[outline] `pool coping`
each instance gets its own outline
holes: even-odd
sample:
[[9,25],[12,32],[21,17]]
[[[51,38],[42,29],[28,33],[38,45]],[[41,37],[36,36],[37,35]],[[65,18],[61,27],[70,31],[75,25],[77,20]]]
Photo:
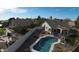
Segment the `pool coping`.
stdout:
[[[41,37],[40,37],[30,46],[30,50],[33,52],[41,52],[39,51],[38,51],[33,48],[41,39],[42,38],[46,37],[47,36],[54,37],[54,35],[46,35]],[[54,45],[58,43],[60,43],[61,40],[56,37],[58,40],[57,42],[51,44],[51,46],[48,52],[52,52],[54,48]]]

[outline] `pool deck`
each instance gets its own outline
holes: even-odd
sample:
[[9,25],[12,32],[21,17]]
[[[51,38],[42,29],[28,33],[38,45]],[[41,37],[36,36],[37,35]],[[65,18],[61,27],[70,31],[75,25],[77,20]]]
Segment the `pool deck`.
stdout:
[[41,32],[41,30],[38,30],[32,34],[21,46],[20,48],[15,51],[18,52],[32,52],[30,50],[30,46],[38,39],[39,35]]
[[[18,52],[31,52],[30,46],[34,43],[35,43],[38,38],[42,36],[49,35],[47,34],[42,33],[42,30],[36,30],[24,43],[15,51]],[[63,51],[59,51],[61,46],[63,49],[64,47],[62,45],[58,44],[57,45],[57,46],[53,48],[56,49],[51,52],[61,52]],[[66,51],[66,52],[70,50],[71,49],[67,49],[65,48]],[[53,35],[53,34],[52,33],[52,35]],[[51,47],[51,49],[52,49],[52,48]]]
[[[37,41],[34,41],[36,42],[32,44],[30,48],[31,48],[31,51],[36,52],[41,52],[34,49],[33,48],[41,39],[47,37],[47,36],[50,37],[54,37],[54,35],[44,35],[46,36],[42,36],[37,39]],[[57,38],[57,42],[52,43],[50,48],[49,51],[50,52],[52,52],[53,48],[54,50],[54,45],[60,43],[60,39]]]

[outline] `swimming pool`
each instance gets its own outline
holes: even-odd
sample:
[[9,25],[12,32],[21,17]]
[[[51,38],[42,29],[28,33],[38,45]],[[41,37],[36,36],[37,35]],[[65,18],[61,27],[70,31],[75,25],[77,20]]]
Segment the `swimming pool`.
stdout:
[[37,40],[31,47],[31,51],[35,51],[36,53],[36,51],[43,52],[48,52],[53,50],[54,45],[58,43],[59,41],[60,43],[59,39],[56,38],[52,35],[47,35],[42,37],[41,37],[38,39]]

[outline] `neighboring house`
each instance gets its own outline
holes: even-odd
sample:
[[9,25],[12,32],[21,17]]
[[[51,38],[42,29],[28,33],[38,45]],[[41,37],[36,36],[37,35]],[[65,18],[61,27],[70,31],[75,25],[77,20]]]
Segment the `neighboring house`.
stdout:
[[7,48],[6,43],[3,39],[0,38],[0,49],[4,49]]
[[15,19],[10,21],[12,22],[10,23],[9,24],[9,28],[13,28],[20,25],[23,26],[28,26],[33,24],[33,21],[32,20],[20,19]]
[[[63,33],[67,32],[68,29],[72,27],[75,27],[75,23],[71,21],[72,22],[60,21],[45,21],[42,25],[43,29],[48,32],[50,33],[54,32],[55,33]],[[72,24],[71,25],[71,23],[72,23]]]
[[0,28],[1,27],[4,25],[0,24]]
[[69,21],[71,22],[68,22],[69,27],[75,27],[76,25],[74,21]]

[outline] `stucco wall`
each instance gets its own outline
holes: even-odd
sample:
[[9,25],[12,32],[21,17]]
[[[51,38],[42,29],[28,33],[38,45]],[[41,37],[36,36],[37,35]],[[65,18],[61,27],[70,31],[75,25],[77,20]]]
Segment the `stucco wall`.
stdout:
[[75,22],[68,22],[69,27],[72,27],[76,25]]
[[43,27],[45,31],[47,31],[51,33],[52,32],[48,30],[51,29],[51,28],[47,22],[45,22],[42,24],[42,28]]

